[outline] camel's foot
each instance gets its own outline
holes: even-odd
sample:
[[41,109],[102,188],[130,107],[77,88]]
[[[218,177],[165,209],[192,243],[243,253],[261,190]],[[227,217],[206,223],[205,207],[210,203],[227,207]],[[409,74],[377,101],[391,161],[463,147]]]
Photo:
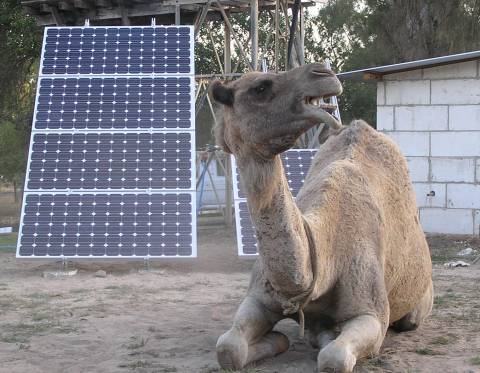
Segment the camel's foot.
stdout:
[[432,309],[433,303],[433,285],[434,284],[430,283],[429,287],[420,301],[413,310],[400,319],[391,324],[392,329],[397,332],[401,332],[414,330],[418,328],[418,327],[430,313]]
[[289,346],[288,338],[283,334],[279,332],[269,332],[257,342],[248,345],[247,340],[239,333],[232,329],[220,337],[217,343],[217,358],[220,365],[223,369],[228,369],[237,370],[241,369],[246,365],[255,361],[261,360],[272,357],[287,350]]
[[356,357],[351,350],[348,345],[342,344],[336,341],[330,343],[319,352],[317,360],[318,370],[320,372],[348,373],[352,372],[354,367],[356,363]]

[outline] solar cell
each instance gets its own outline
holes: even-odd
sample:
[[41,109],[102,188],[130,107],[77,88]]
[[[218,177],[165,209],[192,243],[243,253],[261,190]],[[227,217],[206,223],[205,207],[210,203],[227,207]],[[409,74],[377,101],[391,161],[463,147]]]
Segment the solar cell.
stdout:
[[132,193],[78,194],[32,194],[26,196],[24,204],[22,238],[19,248],[19,255],[25,257],[31,256],[68,257],[110,256],[147,257],[178,256],[192,256],[194,252],[194,236],[192,200],[195,195],[188,193],[136,194]]
[[[234,185],[234,190],[235,208],[237,237],[238,253],[242,256],[257,255],[257,243],[254,229],[249,212],[245,194],[243,190],[241,179],[234,159],[232,155],[233,168],[232,166]],[[318,149],[291,149],[281,154],[281,158],[290,190],[295,198],[304,183],[304,182],[313,159]]]
[[106,130],[129,129],[191,129],[192,96],[193,78],[189,77],[124,77],[102,78],[81,77],[73,78],[44,78],[39,80],[39,89],[34,128],[40,130],[101,129]]
[[192,40],[190,27],[85,27],[59,28],[55,27],[46,29],[44,48],[41,70],[41,74],[54,74],[58,75],[69,74],[102,74],[106,75],[127,74],[137,75],[142,74],[193,74]]
[[28,190],[47,189],[61,190],[108,189],[192,189],[192,167],[191,162],[193,151],[192,133],[139,133],[125,132],[123,133],[34,133],[32,139],[31,154],[26,185]]
[[196,256],[195,193],[195,153],[193,39],[193,27],[63,27],[47,28],[45,33],[26,180],[17,256],[24,258],[86,258],[107,257],[122,258],[192,257]]

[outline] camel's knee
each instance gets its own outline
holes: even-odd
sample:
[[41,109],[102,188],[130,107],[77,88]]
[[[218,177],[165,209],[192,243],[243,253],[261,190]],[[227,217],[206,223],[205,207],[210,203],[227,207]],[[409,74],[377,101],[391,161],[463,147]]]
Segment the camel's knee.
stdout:
[[430,282],[429,286],[420,300],[413,310],[408,313],[403,317],[395,322],[391,325],[394,330],[398,332],[410,331],[418,328],[419,326],[430,313],[432,309],[433,303],[433,284]]
[[222,369],[240,370],[247,364],[248,354],[248,342],[238,331],[232,328],[221,336],[219,338],[216,345],[217,359]]

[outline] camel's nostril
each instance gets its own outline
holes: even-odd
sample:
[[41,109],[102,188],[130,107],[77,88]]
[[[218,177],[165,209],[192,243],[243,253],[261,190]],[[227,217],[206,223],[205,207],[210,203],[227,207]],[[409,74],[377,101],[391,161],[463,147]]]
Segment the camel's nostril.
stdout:
[[332,71],[326,70],[312,70],[311,73],[317,76],[326,76],[324,77],[334,76],[334,73]]

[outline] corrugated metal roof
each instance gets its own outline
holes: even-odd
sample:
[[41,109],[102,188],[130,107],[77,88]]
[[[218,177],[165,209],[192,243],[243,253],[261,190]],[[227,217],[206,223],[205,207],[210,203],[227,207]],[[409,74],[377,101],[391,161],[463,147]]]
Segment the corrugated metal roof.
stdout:
[[346,72],[336,74],[340,80],[355,80],[359,81],[364,80],[369,80],[379,78],[384,75],[407,71],[450,64],[469,61],[472,60],[480,59],[480,51],[474,51],[463,53],[450,55],[426,59],[413,61],[390,65],[381,66]]

